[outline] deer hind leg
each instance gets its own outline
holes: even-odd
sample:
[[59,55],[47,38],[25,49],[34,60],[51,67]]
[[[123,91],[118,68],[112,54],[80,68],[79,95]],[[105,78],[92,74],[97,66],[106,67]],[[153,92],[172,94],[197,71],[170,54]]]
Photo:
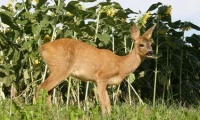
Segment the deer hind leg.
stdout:
[[70,72],[71,71],[65,71],[58,70],[56,71],[51,72],[48,78],[42,83],[38,86],[36,95],[36,99],[38,99],[38,96],[41,89],[45,89],[48,93],[48,95],[47,102],[50,103],[51,101],[51,99],[52,89],[56,86],[63,80],[69,76]]
[[110,101],[110,100],[107,90],[106,91],[106,109],[109,114],[111,112]]
[[101,108],[102,114],[109,113],[110,113],[110,108],[111,110],[110,105],[110,101],[108,93],[106,89],[107,85],[108,84],[102,83],[97,83],[97,90],[99,98],[99,100]]

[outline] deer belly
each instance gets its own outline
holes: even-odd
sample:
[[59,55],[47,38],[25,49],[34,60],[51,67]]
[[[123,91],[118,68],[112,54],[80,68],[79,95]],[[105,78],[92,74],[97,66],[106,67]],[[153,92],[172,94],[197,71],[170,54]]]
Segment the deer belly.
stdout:
[[71,76],[78,79],[82,81],[95,81],[94,77],[93,77],[92,73],[88,72],[90,71],[85,72],[85,71],[80,69],[80,70],[73,71],[71,74]]

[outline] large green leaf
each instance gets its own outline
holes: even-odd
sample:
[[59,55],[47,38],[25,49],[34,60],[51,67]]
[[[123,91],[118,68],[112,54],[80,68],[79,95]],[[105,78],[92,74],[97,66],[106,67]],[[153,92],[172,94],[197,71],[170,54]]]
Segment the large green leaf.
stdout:
[[1,50],[6,49],[8,43],[6,39],[6,35],[4,33],[0,32],[0,48]]
[[10,11],[10,9],[4,5],[3,4],[0,8],[6,11]]
[[158,12],[156,12],[160,15],[165,15],[168,8],[168,6],[163,6],[158,8]]
[[161,4],[163,3],[159,2],[155,4],[152,4],[147,11],[152,11],[158,8],[158,6],[163,5]]
[[89,35],[93,36],[95,33],[94,28],[93,30],[92,26],[88,25],[84,27],[83,26],[83,30],[89,34]]
[[169,23],[171,22],[171,15],[169,14],[167,15],[163,15],[161,18],[162,21],[165,21]]
[[41,30],[41,26],[37,24],[36,24],[32,26],[32,33],[36,35],[34,36],[38,36]]
[[179,21],[171,22],[168,23],[169,27],[176,29],[178,29],[180,27],[181,21],[182,20],[177,20]]
[[64,9],[75,15],[79,14],[78,13],[78,10],[76,6],[76,4],[80,3],[77,1],[71,1],[71,3],[70,1]]
[[166,26],[161,26],[158,30],[157,32],[161,34],[166,34],[169,30],[170,29]]
[[70,24],[68,25],[70,29],[80,34],[82,33],[82,32],[78,26],[73,24]]
[[13,16],[10,16],[2,12],[0,12],[1,21],[5,24],[6,24],[11,27],[11,28],[16,30],[19,29],[17,25],[15,24],[14,23],[12,17]]
[[186,42],[190,43],[192,46],[192,47],[197,48],[199,48],[200,46],[200,35],[193,34],[191,37],[186,37]]
[[174,49],[179,49],[179,47],[175,44],[174,43],[172,36],[166,35],[165,34],[164,39],[165,39],[168,46],[173,48]]
[[24,25],[28,23],[28,20],[16,20],[16,23],[19,24]]
[[132,14],[138,14],[138,13],[133,11],[129,8],[128,8],[124,10],[127,15]]
[[196,30],[200,31],[200,27],[190,22],[189,23],[191,27],[192,28]]
[[47,2],[47,0],[38,0],[37,8],[39,8]]
[[111,17],[107,17],[103,19],[105,20],[104,21],[109,25],[114,27],[115,26],[115,22],[113,18]]
[[32,50],[32,46],[33,42],[34,41],[30,40],[25,42],[24,41],[23,48],[29,51],[30,53]]
[[110,40],[110,38],[109,34],[105,33],[103,34],[97,34],[97,36],[101,42],[102,41],[106,46],[109,42]]

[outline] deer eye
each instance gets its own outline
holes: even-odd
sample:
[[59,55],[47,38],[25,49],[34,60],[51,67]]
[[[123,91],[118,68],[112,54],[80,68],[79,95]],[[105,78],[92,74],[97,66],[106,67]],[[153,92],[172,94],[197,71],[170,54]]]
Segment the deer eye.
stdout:
[[139,47],[144,47],[144,44],[139,44]]

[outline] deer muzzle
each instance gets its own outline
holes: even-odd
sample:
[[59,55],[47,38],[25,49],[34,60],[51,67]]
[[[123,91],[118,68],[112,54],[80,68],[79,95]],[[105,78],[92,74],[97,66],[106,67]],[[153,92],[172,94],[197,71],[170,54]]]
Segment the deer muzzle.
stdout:
[[145,54],[148,56],[152,56],[153,55],[153,51],[151,51],[153,50],[149,51]]

